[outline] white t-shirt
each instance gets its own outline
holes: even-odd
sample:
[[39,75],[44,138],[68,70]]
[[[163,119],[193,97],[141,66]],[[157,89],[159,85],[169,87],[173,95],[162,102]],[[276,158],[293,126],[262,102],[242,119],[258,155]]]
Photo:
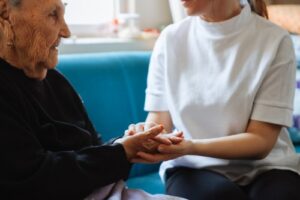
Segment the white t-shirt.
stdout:
[[[189,17],[178,23],[171,25],[165,29],[156,43],[151,59],[148,78],[148,86],[146,92],[145,111],[170,111],[175,128],[184,132],[186,138],[203,139],[221,137],[245,132],[249,119],[287,126],[292,124],[292,112],[295,83],[295,57],[291,41],[288,33],[265,19],[251,12],[250,6],[246,4],[239,15],[223,22],[211,23],[201,20],[200,17]],[[221,173],[239,184],[244,185],[250,182],[253,177],[269,169],[286,169],[300,173],[300,158],[295,152],[286,128],[282,128],[277,142],[270,154],[264,160],[228,160],[197,156],[185,156],[169,161],[163,162],[160,169],[160,174],[163,179],[165,169],[177,166],[183,166],[195,168],[208,168]]]

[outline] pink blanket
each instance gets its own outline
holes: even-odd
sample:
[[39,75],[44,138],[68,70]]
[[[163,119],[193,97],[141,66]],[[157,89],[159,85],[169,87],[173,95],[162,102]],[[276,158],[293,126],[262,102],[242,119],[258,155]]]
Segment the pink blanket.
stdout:
[[187,200],[183,198],[166,195],[160,194],[153,195],[145,192],[145,191],[134,189],[128,189],[125,184],[124,181],[119,181],[119,182],[103,187],[97,190],[85,199],[86,200]]

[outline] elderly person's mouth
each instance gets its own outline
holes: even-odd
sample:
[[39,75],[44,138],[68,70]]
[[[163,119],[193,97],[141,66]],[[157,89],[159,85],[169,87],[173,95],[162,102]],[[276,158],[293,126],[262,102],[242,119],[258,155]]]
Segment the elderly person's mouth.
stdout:
[[60,44],[60,41],[56,42],[52,47],[51,45],[51,50],[59,51],[57,50],[60,48],[58,48]]

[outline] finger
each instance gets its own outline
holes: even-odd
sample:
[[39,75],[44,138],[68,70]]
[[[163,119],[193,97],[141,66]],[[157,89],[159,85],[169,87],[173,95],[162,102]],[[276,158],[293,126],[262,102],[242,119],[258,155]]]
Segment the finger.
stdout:
[[126,136],[130,136],[135,134],[135,132],[131,130],[126,130],[124,134]]
[[145,123],[140,123],[142,122],[138,123],[135,125],[135,128],[136,132],[143,132],[145,130],[144,127]]
[[136,124],[131,124],[128,126],[128,130],[130,130],[134,132],[136,132],[135,125]]
[[179,152],[180,150],[177,145],[162,145],[164,144],[160,145],[159,144],[158,148],[157,148],[160,153],[172,154],[181,153]]
[[137,155],[139,158],[147,162],[151,163],[155,163],[168,160],[173,159],[177,157],[179,157],[179,155],[175,154],[153,154],[142,152],[138,152]]
[[146,131],[142,132],[144,133],[139,135],[142,137],[144,137],[144,139],[151,139],[158,135],[163,130],[163,126],[162,125],[159,125],[155,126]]
[[157,151],[157,148],[159,144],[155,141],[151,139],[146,140],[148,141],[142,143],[143,147],[145,147],[147,150],[152,151]]
[[147,162],[152,163],[160,162],[167,159],[165,157],[163,154],[153,154],[142,152],[138,152],[137,155],[139,158]]
[[129,130],[128,133],[129,136],[136,134],[137,133],[131,130]]
[[180,132],[176,132],[172,133],[172,135],[178,137],[182,137],[183,139],[184,135],[183,137],[183,132],[181,130]]
[[159,143],[168,145],[172,144],[172,141],[168,139],[170,138],[167,138],[161,135],[159,135],[154,138],[152,139]]
[[183,141],[183,138],[179,137],[175,137],[173,136],[168,139],[170,140],[172,144],[178,144]]
[[147,130],[157,125],[159,125],[153,122],[146,122],[144,126],[144,130]]
[[181,132],[174,132],[176,133],[164,134],[160,134],[154,138],[154,140],[162,144],[170,145],[171,144],[176,144],[180,143],[183,139],[183,133]]

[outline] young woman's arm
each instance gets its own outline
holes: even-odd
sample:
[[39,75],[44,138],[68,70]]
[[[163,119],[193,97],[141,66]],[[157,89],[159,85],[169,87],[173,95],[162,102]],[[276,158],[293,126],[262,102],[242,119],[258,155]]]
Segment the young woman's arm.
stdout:
[[141,152],[138,155],[145,160],[149,162],[157,162],[159,161],[173,158],[176,154],[177,156],[190,155],[196,155],[205,156],[224,159],[262,159],[266,157],[269,153],[275,144],[279,134],[282,126],[263,122],[260,121],[250,120],[247,128],[245,133],[236,134],[218,138],[208,139],[203,139],[185,140],[178,144],[172,145],[160,145],[158,149],[161,154],[149,154]]
[[172,132],[173,126],[172,120],[169,112],[167,111],[163,111],[165,112],[150,112],[147,117],[146,119],[146,123],[152,123],[159,124],[163,125],[166,132],[168,133]]
[[[273,147],[277,140],[279,134],[282,127],[279,125],[272,124],[253,120],[250,120],[246,132],[238,134],[217,138],[213,139],[193,140],[190,144],[190,150],[189,154],[199,155],[227,159],[262,159],[266,157],[269,153]],[[161,147],[162,153],[167,151],[167,147]]]

